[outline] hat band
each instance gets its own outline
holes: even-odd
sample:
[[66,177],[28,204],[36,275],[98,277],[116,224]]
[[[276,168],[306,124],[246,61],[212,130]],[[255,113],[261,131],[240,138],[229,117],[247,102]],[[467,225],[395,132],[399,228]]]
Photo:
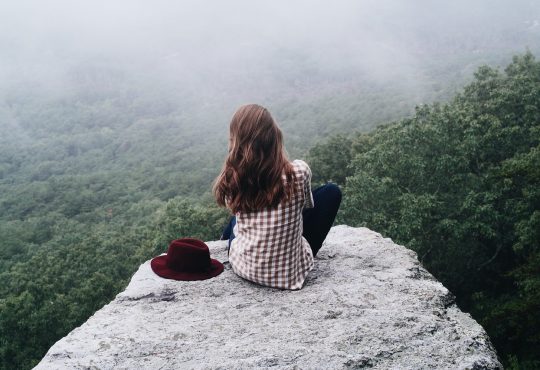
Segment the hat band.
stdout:
[[204,265],[200,263],[185,263],[187,262],[179,263],[175,263],[170,259],[166,259],[166,266],[175,271],[180,272],[194,272],[192,273],[201,272],[206,272],[211,269],[211,265],[210,260],[205,261]]

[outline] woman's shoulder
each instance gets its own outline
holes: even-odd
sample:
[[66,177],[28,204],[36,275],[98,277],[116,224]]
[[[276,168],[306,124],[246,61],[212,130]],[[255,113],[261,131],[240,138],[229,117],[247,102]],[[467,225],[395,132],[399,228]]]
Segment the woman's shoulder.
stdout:
[[294,167],[295,172],[302,174],[304,178],[311,178],[311,170],[309,166],[305,161],[299,159],[295,159],[297,160],[292,161],[293,169]]

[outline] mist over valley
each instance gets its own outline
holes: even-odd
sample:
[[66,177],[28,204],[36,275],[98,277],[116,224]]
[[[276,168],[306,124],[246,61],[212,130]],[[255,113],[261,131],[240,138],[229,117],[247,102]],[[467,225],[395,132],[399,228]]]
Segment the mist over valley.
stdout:
[[538,157],[540,110],[540,1],[427,1],[246,1],[97,1],[89,2],[24,0],[0,4],[0,282],[0,369],[31,368],[43,357],[48,348],[121,292],[140,264],[165,250],[170,241],[182,235],[215,241],[230,214],[216,205],[210,189],[227,153],[230,117],[241,104],[256,103],[267,107],[282,129],[289,158],[307,159],[313,171],[313,185],[334,181],[345,191],[338,223],[368,227],[414,250],[428,270],[456,295],[461,309],[470,313],[488,331],[506,368],[534,369],[540,362],[533,349],[538,345],[538,297],[530,292],[538,288],[539,228]]

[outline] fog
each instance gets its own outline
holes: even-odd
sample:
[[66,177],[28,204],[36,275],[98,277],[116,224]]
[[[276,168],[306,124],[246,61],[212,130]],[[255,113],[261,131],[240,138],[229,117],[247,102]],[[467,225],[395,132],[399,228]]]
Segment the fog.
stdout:
[[238,104],[254,101],[269,105],[303,104],[330,96],[352,95],[361,97],[374,91],[402,96],[406,110],[421,102],[447,97],[459,88],[459,82],[467,80],[480,63],[505,64],[516,53],[540,50],[540,1],[434,1],[426,0],[404,1],[225,1],[23,1],[0,4],[0,96],[9,107],[22,96],[37,96],[48,99],[57,99],[91,91],[110,97],[133,88],[140,95],[168,96],[172,105],[179,101],[189,102],[192,109],[220,109],[229,114]]

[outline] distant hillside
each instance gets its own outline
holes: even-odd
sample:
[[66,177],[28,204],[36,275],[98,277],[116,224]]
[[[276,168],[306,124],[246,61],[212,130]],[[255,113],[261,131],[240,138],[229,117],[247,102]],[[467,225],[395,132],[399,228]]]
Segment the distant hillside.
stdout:
[[[499,6],[484,12],[482,6],[467,4],[468,9],[478,10],[467,15],[438,11],[441,17],[433,17],[433,4],[420,9],[399,5],[378,9],[390,18],[385,19],[361,12],[361,18],[375,22],[355,22],[343,8],[336,8],[350,28],[329,27],[312,15],[307,39],[297,32],[285,35],[258,29],[254,37],[230,24],[237,33],[227,33],[226,44],[207,35],[207,25],[185,33],[164,33],[134,24],[126,40],[95,29],[106,21],[99,13],[82,36],[69,27],[78,25],[70,18],[63,29],[61,22],[46,22],[42,33],[31,23],[38,18],[23,14],[8,20],[8,10],[0,12],[0,50],[4,52],[0,61],[0,279],[0,368],[31,368],[51,344],[85,320],[124,288],[139,263],[164,250],[171,239],[184,234],[211,240],[218,236],[228,214],[216,208],[208,192],[226,153],[229,118],[240,104],[255,102],[268,106],[285,132],[286,145],[292,158],[305,157],[312,146],[343,156],[313,156],[313,169],[322,173],[318,179],[342,180],[357,173],[353,160],[383,130],[357,140],[355,132],[366,133],[383,124],[404,118],[415,119],[415,106],[436,101],[447,102],[468,83],[473,82],[473,72],[481,64],[506,65],[514,54],[528,47],[534,52],[540,51],[540,28],[535,26],[534,3],[509,11]],[[364,209],[359,200],[347,204],[341,218],[357,225],[366,216],[352,213],[351,208]],[[387,233],[396,231],[380,218],[371,228]],[[423,242],[412,238],[413,233],[397,236],[416,248]],[[422,228],[414,213],[407,219],[415,233]],[[158,26],[179,24],[175,14],[168,20],[158,19]],[[341,134],[348,139],[327,140],[333,134]],[[90,43],[83,36],[100,38],[100,42]],[[69,14],[67,2],[58,16]],[[325,177],[324,167],[335,172]],[[225,17],[217,16],[218,21],[231,22]],[[116,31],[119,18],[110,25]],[[144,38],[156,31],[156,39]],[[389,214],[397,218],[394,205]],[[455,11],[453,2],[444,6]],[[354,145],[352,153],[344,143]],[[452,280],[438,277],[451,285]]]
[[313,148],[310,155],[315,181],[333,180],[344,186],[344,200],[338,221],[354,226],[367,226],[415,250],[426,267],[456,295],[460,307],[470,312],[487,330],[509,369],[537,369],[540,365],[539,345],[540,309],[540,64],[530,52],[517,57],[503,70],[485,66],[478,69],[472,82],[459,94],[448,103],[419,106],[413,117],[380,127],[369,133],[335,137]]

